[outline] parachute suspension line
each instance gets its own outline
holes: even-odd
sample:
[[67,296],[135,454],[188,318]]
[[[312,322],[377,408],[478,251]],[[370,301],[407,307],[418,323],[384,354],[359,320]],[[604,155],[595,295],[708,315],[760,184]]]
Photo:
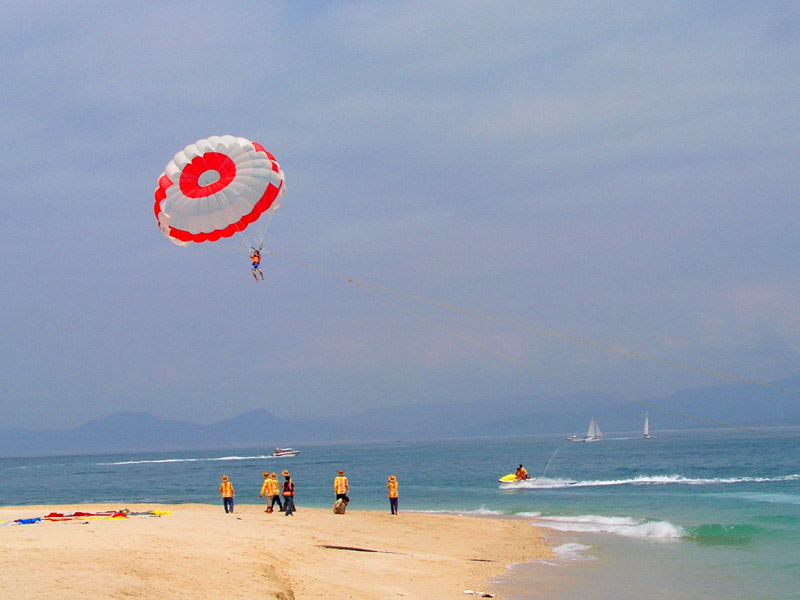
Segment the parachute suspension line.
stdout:
[[268,228],[273,218],[274,212],[270,210],[266,215],[262,215],[260,220],[247,226],[236,225],[236,237],[241,243],[243,247],[248,253],[254,249],[262,250],[263,246],[263,242]]
[[248,242],[243,232],[244,231],[243,229],[239,229],[238,231],[237,229],[237,237],[241,242],[245,250],[249,253],[251,249],[251,245]]
[[263,242],[267,231],[273,219],[274,215],[274,209],[270,209],[264,217],[263,215],[259,222],[259,228],[257,231],[257,241],[259,246],[263,246]]
[[455,312],[529,331],[542,335],[581,344],[600,349],[625,355],[630,357],[659,363],[683,369],[771,389],[800,395],[800,390],[757,381],[733,375],[660,358],[559,333],[546,330],[466,309],[363,281],[356,280],[334,272],[291,258],[268,252],[272,256],[342,279],[349,283],[371,288],[386,293],[406,298]]
[[[609,391],[576,378],[570,377],[539,366],[509,354],[497,350],[474,339],[444,327],[420,315],[397,303],[366,285],[365,290],[395,309],[449,335],[492,354],[542,373],[564,381],[578,385],[585,389],[598,392],[604,395],[677,416],[704,423],[717,427],[731,429],[763,436],[800,442],[800,438],[761,431],[699,416],[659,406],[618,393]],[[361,282],[355,282],[358,288]]]

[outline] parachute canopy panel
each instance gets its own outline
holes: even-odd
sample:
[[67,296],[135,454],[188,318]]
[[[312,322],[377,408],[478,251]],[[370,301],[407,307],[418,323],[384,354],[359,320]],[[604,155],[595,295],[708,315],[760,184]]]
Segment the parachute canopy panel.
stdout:
[[155,197],[154,212],[161,231],[174,243],[182,245],[192,242],[216,241],[243,231],[251,224],[278,208],[285,186],[284,174],[273,155],[262,146],[245,138],[226,135],[201,139],[178,152],[166,166],[159,179]]

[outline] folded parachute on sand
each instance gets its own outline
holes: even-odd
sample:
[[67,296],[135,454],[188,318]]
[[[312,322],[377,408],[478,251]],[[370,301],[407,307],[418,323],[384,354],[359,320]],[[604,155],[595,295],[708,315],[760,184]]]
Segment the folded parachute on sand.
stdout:
[[82,512],[78,511],[70,514],[66,514],[53,512],[46,515],[41,519],[51,521],[64,521],[80,519],[80,520],[91,519],[112,519],[127,518],[128,514],[124,511],[105,511],[93,513],[87,512]]
[[32,524],[45,521],[50,522],[74,521],[78,520],[83,521],[94,519],[103,519],[107,520],[124,519],[135,516],[154,517],[166,516],[171,514],[169,510],[165,510],[155,509],[151,511],[141,512],[132,512],[127,509],[115,510],[95,512],[88,512],[78,511],[71,513],[66,513],[52,512],[42,517],[18,519],[2,522],[3,525],[22,524]]

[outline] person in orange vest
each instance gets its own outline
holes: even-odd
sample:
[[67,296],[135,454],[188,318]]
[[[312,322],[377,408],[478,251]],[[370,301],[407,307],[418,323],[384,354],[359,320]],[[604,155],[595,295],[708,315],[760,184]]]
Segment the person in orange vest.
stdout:
[[345,499],[346,497],[349,503],[348,491],[349,493],[349,483],[347,478],[343,470],[339,470],[337,476],[334,480],[334,491],[336,496],[336,500]]
[[219,490],[223,500],[224,509],[226,514],[234,512],[234,488],[227,475],[223,475],[221,478],[221,482]]
[[295,488],[288,470],[283,470],[282,474],[284,477],[284,482],[282,488],[282,495],[284,499],[285,516],[293,516],[292,514],[295,509],[294,502]]
[[396,515],[398,514],[398,485],[397,478],[393,475],[389,475],[387,486],[390,505],[391,514]]
[[518,481],[525,480],[529,479],[529,477],[526,469],[520,464],[516,472],[516,480]]
[[255,280],[258,281],[257,273],[261,275],[261,279],[264,280],[263,272],[260,267],[261,260],[260,249],[251,248],[252,250],[249,255],[250,255],[252,266],[252,274]]

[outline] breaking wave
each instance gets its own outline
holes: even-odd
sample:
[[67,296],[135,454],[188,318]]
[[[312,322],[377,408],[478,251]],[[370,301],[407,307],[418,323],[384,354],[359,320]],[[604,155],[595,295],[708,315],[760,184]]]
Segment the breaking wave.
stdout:
[[626,537],[648,539],[661,539],[665,540],[681,538],[687,536],[684,529],[666,521],[651,521],[626,517],[620,517],[593,515],[578,515],[574,516],[540,516],[532,523],[536,526],[564,532],[589,533],[610,533]]

